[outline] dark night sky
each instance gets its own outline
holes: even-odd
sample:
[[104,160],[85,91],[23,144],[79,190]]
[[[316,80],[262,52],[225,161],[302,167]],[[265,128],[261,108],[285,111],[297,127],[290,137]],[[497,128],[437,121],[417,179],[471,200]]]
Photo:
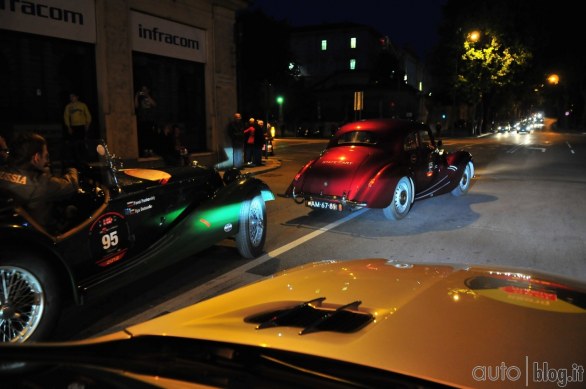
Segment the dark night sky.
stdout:
[[406,46],[412,48],[423,60],[437,41],[437,29],[442,17],[442,7],[447,0],[253,0],[254,5],[262,9],[264,13],[278,21],[286,21],[295,26],[302,26],[326,23],[347,22],[353,22],[371,26],[383,34],[389,36],[392,42],[402,47]]

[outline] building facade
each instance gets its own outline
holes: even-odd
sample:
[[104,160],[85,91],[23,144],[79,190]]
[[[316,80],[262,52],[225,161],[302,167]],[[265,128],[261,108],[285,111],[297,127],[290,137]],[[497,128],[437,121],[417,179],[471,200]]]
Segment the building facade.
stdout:
[[65,0],[19,1],[0,0],[0,132],[10,137],[21,131],[37,131],[47,138],[54,154],[59,155],[65,137],[63,121],[64,109],[71,93],[75,93],[89,106],[93,119],[88,136],[105,138],[111,152],[124,159],[139,158],[139,153],[135,96],[142,86],[148,86],[157,104],[154,113],[157,132],[167,124],[179,124],[183,145],[201,161],[215,163],[224,160],[224,128],[237,108],[235,41],[234,36],[235,13],[249,4],[246,0]]
[[422,63],[412,54],[395,46],[388,38],[369,26],[351,23],[310,26],[294,29],[291,34],[290,47],[306,86],[312,88],[316,99],[313,120],[326,128],[326,132],[340,123],[358,119],[385,117],[398,117],[426,121],[425,96],[429,88]]

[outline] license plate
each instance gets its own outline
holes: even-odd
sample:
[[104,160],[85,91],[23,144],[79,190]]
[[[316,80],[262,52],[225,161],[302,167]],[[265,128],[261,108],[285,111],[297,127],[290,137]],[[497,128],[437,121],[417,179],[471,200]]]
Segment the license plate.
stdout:
[[306,202],[306,206],[315,209],[322,209],[336,211],[342,211],[343,207],[341,203],[332,202],[328,201],[320,200],[307,200]]

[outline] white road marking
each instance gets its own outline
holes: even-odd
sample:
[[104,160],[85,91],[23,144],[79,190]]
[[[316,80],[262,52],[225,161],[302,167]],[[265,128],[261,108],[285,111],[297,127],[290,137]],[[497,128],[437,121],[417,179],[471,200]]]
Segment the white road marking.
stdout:
[[516,152],[518,150],[524,146],[525,145],[516,145],[516,146],[508,150],[507,149],[507,153],[511,153],[511,154]]
[[527,149],[536,150],[540,150],[541,152],[545,152],[546,150],[546,148],[538,147],[526,147]]

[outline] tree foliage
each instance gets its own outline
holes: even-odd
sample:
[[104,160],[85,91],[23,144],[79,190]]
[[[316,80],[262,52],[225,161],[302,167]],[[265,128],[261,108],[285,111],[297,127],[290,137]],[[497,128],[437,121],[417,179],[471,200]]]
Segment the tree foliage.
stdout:
[[503,88],[512,84],[517,76],[523,73],[532,55],[526,48],[520,45],[513,46],[504,44],[502,38],[496,33],[489,30],[480,33],[480,39],[476,41],[466,39],[463,43],[463,51],[458,69],[456,88],[462,91],[468,96],[468,100],[474,103],[484,95],[496,92],[496,90]]
[[[495,87],[488,93],[495,97],[488,102],[493,113],[504,112],[522,115],[533,109],[557,105],[561,111],[570,113],[567,122],[567,126],[586,127],[586,51],[580,49],[579,44],[583,31],[583,14],[579,9],[579,3],[568,0],[559,0],[554,3],[542,0],[447,0],[443,10],[444,18],[439,30],[439,42],[429,64],[436,83],[435,95],[440,103],[467,102],[474,105],[474,90],[470,87],[476,82],[475,90],[487,90],[487,83]],[[480,30],[488,36],[484,52],[474,52],[474,44],[465,44],[466,34],[472,30]],[[561,79],[556,91],[544,91],[543,86],[548,73],[558,73]],[[525,61],[522,66],[517,66],[516,56]],[[509,66],[493,67],[490,62]],[[474,79],[474,71],[479,72]]]

